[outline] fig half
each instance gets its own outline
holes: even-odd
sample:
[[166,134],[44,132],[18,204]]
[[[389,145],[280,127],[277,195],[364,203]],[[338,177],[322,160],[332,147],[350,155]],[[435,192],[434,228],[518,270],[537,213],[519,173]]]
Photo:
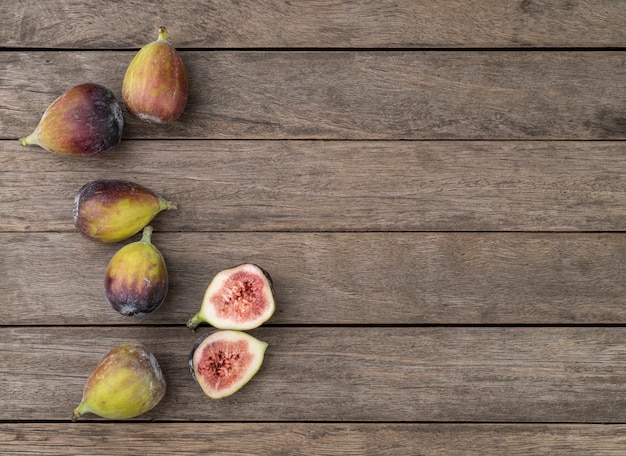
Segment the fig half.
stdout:
[[217,399],[230,396],[243,387],[258,371],[261,367],[268,344],[244,332],[228,330],[221,330],[202,336],[196,341],[189,358],[189,368],[196,382],[207,396],[213,399]]
[[271,276],[264,270],[253,263],[245,263],[238,266],[220,271],[212,280],[206,290],[200,311],[188,321],[187,326],[192,329],[205,322],[219,329],[244,330],[254,329],[264,323],[273,315],[275,308]]

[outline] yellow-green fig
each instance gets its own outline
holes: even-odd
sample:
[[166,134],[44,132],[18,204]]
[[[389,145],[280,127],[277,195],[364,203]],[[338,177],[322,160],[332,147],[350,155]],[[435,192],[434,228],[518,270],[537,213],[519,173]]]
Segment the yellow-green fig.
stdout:
[[91,374],[84,389],[82,400],[73,412],[72,418],[73,422],[86,413],[92,413],[104,418],[115,419],[128,419],[144,414],[156,406],[164,396],[166,389],[165,379],[155,356],[142,344],[127,342],[115,347],[105,354]]
[[151,226],[145,226],[141,240],[126,245],[117,251],[110,261],[105,274],[105,296],[107,301],[113,309],[125,316],[142,316],[158,309],[165,300],[168,290],[168,271],[163,257],[159,250],[152,244],[151,237],[153,230]]
[[18,141],[24,146],[37,145],[49,151],[72,156],[95,156],[110,151],[120,143],[123,131],[124,122],[121,109],[111,90],[98,84],[86,83],[74,87],[68,90],[60,96],[47,108],[34,132]]
[[158,39],[142,47],[135,56],[127,69],[122,86],[122,97],[129,112],[144,121],[151,123],[167,123],[172,122],[179,118],[186,106],[188,95],[188,81],[186,69],[180,56],[168,39],[168,33],[165,27],[160,27]]
[[178,208],[176,203],[170,202],[146,187],[130,181],[100,179],[86,184],[78,191],[74,201],[73,215],[75,228],[87,238],[101,242],[118,242],[128,238],[142,230],[160,211]]

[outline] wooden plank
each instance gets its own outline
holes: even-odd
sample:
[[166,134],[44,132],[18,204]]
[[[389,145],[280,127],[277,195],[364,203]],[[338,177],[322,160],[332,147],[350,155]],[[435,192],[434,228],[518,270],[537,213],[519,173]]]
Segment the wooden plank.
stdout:
[[195,339],[204,331],[195,334],[182,325],[174,327],[21,327],[0,329],[0,420],[67,420],[80,400],[86,378],[102,355],[114,345],[129,340],[144,342],[158,359],[168,383],[168,391],[160,404],[138,420],[245,422],[303,421],[424,422],[518,422],[623,423],[626,418],[625,347],[626,327],[583,328],[491,327],[484,328],[336,327],[262,327],[250,333],[270,344],[262,368],[248,384],[234,395],[219,401],[206,399],[188,372],[187,359]]
[[[219,52],[189,51],[181,54],[189,69],[190,97],[187,109],[179,121],[167,127],[144,124],[128,117],[125,138],[310,139],[626,139],[626,69],[623,52],[454,52],[357,52],[353,51],[333,52]],[[6,82],[0,92],[3,102],[0,108],[0,138],[9,139],[25,135],[35,128],[43,111],[61,93],[76,84],[91,81],[110,87],[120,100],[121,82],[133,52],[54,51],[50,52],[8,52],[0,54],[0,77]]]
[[274,281],[277,311],[268,324],[624,324],[626,320],[623,298],[626,294],[625,276],[626,234],[425,233],[166,233],[155,232],[152,239],[166,259],[170,277],[170,289],[165,304],[155,312],[143,318],[122,317],[109,307],[103,293],[104,273],[109,260],[120,245],[92,243],[75,233],[0,234],[3,252],[0,258],[0,294],[3,298],[2,325],[61,325],[100,324],[133,325],[183,324],[199,310],[206,286],[219,270],[245,262],[255,262],[269,271]]
[[622,456],[624,449],[626,425],[497,425],[475,424],[395,424],[253,423],[212,423],[208,433],[206,423],[128,423],[107,425],[88,423],[72,424],[23,423],[15,424],[0,424],[0,451],[6,454],[32,455],[63,454],[67,456],[77,456],[101,454],[110,456],[153,455],[243,454],[266,455],[345,455],[364,456],[420,454],[425,456],[445,454],[451,456],[517,455],[556,456],[595,454]]
[[496,0],[439,2],[434,0],[416,2],[411,0],[323,1],[319,0],[234,2],[223,0],[214,0],[210,2],[184,1],[163,1],[156,4],[144,1],[127,1],[121,4],[86,0],[76,0],[43,4],[34,0],[1,3],[0,10],[4,25],[0,30],[0,41],[6,47],[87,48],[119,48],[138,47],[153,39],[157,25],[167,25],[171,30],[172,38],[178,46],[199,48],[318,47],[472,47],[591,47],[622,46],[626,37],[623,26],[626,16],[626,7],[623,2],[606,0],[573,1],[569,0],[541,1]]
[[75,194],[84,183],[101,178],[129,179],[145,185],[179,204],[179,210],[161,213],[154,222],[160,230],[179,231],[405,231],[622,231],[626,223],[626,144],[622,142],[433,142],[269,141],[125,141],[110,156],[89,160],[74,160],[35,148],[25,149],[16,141],[1,141],[0,146],[0,165],[3,191],[0,195],[0,231],[73,231],[72,206]]

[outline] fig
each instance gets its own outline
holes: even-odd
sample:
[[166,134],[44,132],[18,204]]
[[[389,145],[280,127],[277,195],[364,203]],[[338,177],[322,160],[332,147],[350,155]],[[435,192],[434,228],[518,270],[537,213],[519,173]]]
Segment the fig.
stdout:
[[86,83],[71,88],[58,97],[45,111],[38,125],[31,134],[18,140],[23,146],[37,145],[44,149],[49,151],[72,156],[95,156],[110,151],[120,143],[122,137],[124,122],[121,109],[111,90],[101,85],[90,83]]
[[150,226],[146,226],[143,230],[142,239],[127,245],[118,250],[109,262],[105,275],[105,296],[107,301],[113,309],[125,316],[142,316],[159,308],[166,298],[168,287],[168,273],[165,262],[161,253],[151,242],[151,236],[154,229]]
[[74,224],[77,230],[87,238],[101,242],[117,242],[129,238],[144,228],[160,211],[178,208],[176,204],[166,200],[149,189],[141,185],[130,181],[101,179],[87,183],[77,192],[74,202],[73,213]]
[[128,66],[122,85],[122,96],[129,112],[143,121],[151,123],[167,123],[172,122],[179,118],[186,106],[188,95],[188,81],[186,69],[180,56],[168,39],[168,33],[166,27],[160,27],[157,40],[146,45],[140,49]]
[[268,344],[250,335],[240,331],[226,330],[220,330],[203,336],[196,341],[189,357],[189,368],[196,382],[207,396],[213,399],[217,399],[229,396],[243,387],[259,370],[263,362],[265,352]]
[[105,354],[91,374],[86,384],[81,401],[73,412],[72,420],[75,421],[84,414],[89,412],[104,418],[115,419],[128,419],[144,414],[156,406],[164,396],[166,389],[166,383],[160,367],[154,355],[142,344],[127,342],[115,347]]
[[206,289],[200,311],[188,321],[187,326],[192,329],[205,322],[219,329],[246,330],[258,327],[272,316],[275,310],[272,279],[267,271],[252,263],[246,263],[219,272],[212,280]]

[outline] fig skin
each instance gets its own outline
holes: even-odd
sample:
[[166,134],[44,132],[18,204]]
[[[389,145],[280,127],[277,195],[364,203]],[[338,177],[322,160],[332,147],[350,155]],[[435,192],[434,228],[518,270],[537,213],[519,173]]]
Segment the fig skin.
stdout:
[[120,143],[123,132],[124,122],[121,109],[111,90],[101,85],[90,83],[86,83],[74,87],[65,92],[54,101],[45,111],[38,125],[31,134],[18,140],[23,146],[36,145],[48,151],[71,156],[86,157],[100,155],[112,150]]
[[219,399],[230,396],[239,390],[254,377],[262,365],[268,344],[242,331],[230,330],[218,330],[200,337],[195,343],[190,353],[188,362],[190,371],[196,383],[208,398]]
[[200,323],[207,323],[218,329],[237,330],[248,330],[256,328],[271,318],[275,311],[275,302],[273,294],[273,282],[268,272],[254,263],[245,263],[234,267],[223,270],[216,274],[206,289],[201,307],[198,313],[188,320],[187,325],[193,331]]
[[84,388],[82,400],[72,413],[72,421],[76,421],[84,414],[89,412],[104,418],[113,419],[128,419],[144,414],[156,406],[166,393],[166,382],[158,362],[152,353],[142,344],[127,342],[115,347],[105,354],[91,374]]
[[146,45],[139,50],[127,68],[122,86],[122,97],[129,112],[145,122],[162,124],[175,121],[183,114],[188,98],[188,79],[186,69],[180,56],[168,39],[168,33],[166,27],[160,27],[157,40]]
[[105,275],[105,297],[110,306],[119,313],[125,316],[143,316],[158,309],[165,300],[168,290],[168,273],[166,264],[161,253],[151,242],[151,236],[154,229],[150,226],[145,226],[141,240],[127,245],[118,250],[109,262]]
[[91,240],[108,243],[122,241],[136,234],[149,224],[154,217],[163,210],[177,209],[177,204],[166,200],[146,187],[130,181],[101,179],[87,183],[78,191],[74,201],[73,214],[75,228],[83,235]]

